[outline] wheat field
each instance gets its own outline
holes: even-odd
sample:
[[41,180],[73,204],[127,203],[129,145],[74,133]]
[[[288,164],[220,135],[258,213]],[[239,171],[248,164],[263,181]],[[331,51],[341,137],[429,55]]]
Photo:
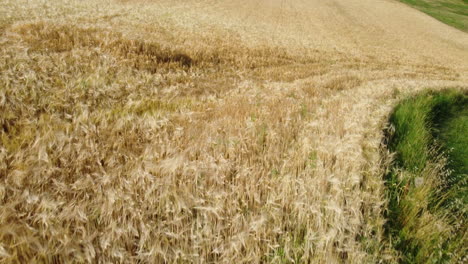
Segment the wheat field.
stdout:
[[372,263],[397,261],[399,253],[392,250],[383,235],[385,203],[383,173],[390,156],[381,151],[382,132],[393,106],[405,96],[427,88],[438,89],[449,87],[468,88],[468,35],[396,1],[388,0],[157,0],[149,1],[127,0],[0,0],[0,263]]

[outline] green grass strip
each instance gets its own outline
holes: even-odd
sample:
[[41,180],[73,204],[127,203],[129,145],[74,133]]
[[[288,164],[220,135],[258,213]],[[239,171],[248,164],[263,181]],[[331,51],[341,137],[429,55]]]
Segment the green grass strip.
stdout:
[[444,23],[459,29],[463,31],[468,32],[468,0],[399,0],[435,18]]
[[390,118],[391,127],[388,137],[388,149],[395,154],[394,161],[386,178],[388,204],[386,229],[386,233],[393,247],[401,253],[401,263],[463,263],[468,251],[467,222],[468,194],[467,190],[468,146],[468,95],[453,89],[441,92],[428,92],[406,99],[396,107]]

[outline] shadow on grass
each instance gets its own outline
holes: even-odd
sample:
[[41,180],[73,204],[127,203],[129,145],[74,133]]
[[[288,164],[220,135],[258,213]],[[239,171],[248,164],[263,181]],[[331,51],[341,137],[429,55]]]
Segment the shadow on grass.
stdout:
[[386,132],[386,145],[389,151],[394,153],[394,158],[386,176],[388,206],[385,216],[387,220],[385,227],[387,237],[394,248],[401,252],[401,263],[450,263],[463,262],[468,248],[466,233],[467,227],[467,183],[466,178],[468,159],[467,151],[468,143],[468,94],[453,89],[440,92],[427,92],[402,101],[395,109],[390,118],[390,125]]

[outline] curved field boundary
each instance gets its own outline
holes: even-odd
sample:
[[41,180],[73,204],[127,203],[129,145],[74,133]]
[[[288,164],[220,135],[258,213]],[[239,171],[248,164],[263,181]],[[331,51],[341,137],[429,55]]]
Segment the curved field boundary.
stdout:
[[466,225],[467,207],[467,186],[466,179],[467,171],[466,144],[468,140],[466,133],[468,121],[468,97],[466,93],[454,90],[448,90],[440,92],[426,92],[409,98],[401,102],[395,109],[390,118],[390,126],[387,132],[387,146],[390,151],[395,153],[394,160],[386,177],[388,205],[386,229],[386,233],[394,248],[401,252],[403,263],[452,263],[463,262],[467,250]]

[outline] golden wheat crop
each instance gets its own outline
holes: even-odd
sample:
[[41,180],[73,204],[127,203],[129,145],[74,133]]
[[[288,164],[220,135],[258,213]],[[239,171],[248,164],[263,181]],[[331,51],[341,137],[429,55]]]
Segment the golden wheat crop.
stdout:
[[384,158],[379,153],[383,125],[392,107],[403,95],[426,88],[468,87],[468,35],[394,1],[356,0],[290,0],[198,0],[113,1],[109,0],[0,0],[0,262],[5,263],[266,263],[289,263],[293,261],[308,263],[373,263],[383,259],[393,260],[398,257],[383,239],[383,212],[385,204],[382,178]]

